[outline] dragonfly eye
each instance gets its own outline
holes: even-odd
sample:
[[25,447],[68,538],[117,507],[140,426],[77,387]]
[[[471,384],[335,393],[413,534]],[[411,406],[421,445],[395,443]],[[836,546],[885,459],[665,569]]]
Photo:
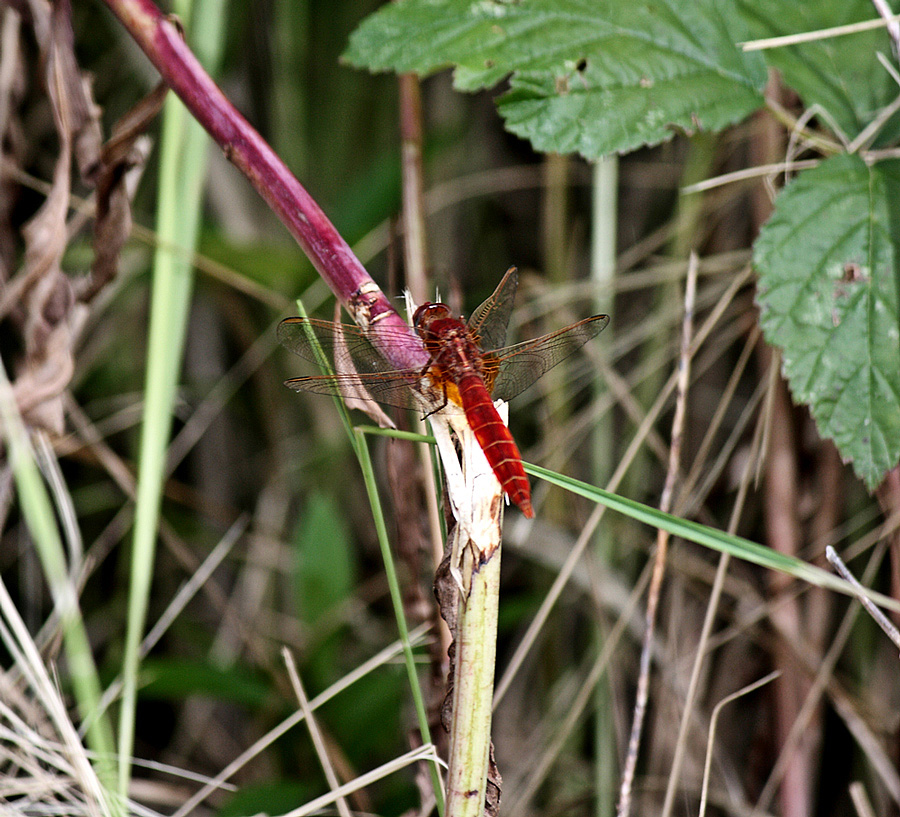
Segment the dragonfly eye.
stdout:
[[419,306],[415,312],[413,318],[413,325],[415,329],[426,328],[428,324],[436,320],[453,316],[447,304],[426,302]]

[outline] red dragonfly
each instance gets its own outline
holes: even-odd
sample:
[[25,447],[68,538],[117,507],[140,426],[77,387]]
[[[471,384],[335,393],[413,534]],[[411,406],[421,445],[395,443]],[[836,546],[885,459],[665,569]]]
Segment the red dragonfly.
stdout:
[[284,384],[295,390],[334,395],[359,394],[364,388],[369,399],[389,405],[425,409],[429,414],[444,410],[464,412],[472,430],[504,492],[529,518],[533,516],[529,485],[516,444],[492,402],[498,399],[509,401],[603,330],[610,323],[608,315],[597,315],[541,337],[510,346],[503,346],[518,282],[516,268],[510,268],[491,297],[474,312],[467,324],[452,315],[450,308],[444,303],[424,303],[414,314],[413,325],[431,359],[423,368],[395,369],[376,351],[361,328],[327,321],[295,317],[282,321],[278,328],[278,338],[285,347],[309,361],[320,363],[317,343],[330,359],[348,357],[356,373],[306,377],[289,380]]

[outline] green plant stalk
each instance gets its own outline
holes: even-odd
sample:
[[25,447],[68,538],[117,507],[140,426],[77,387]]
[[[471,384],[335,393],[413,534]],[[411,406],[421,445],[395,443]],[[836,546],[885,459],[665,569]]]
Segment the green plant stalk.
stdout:
[[[549,153],[544,156],[542,167],[544,185],[541,210],[542,258],[545,280],[552,286],[563,286],[571,280],[572,272],[567,266],[570,245],[569,196],[569,178],[572,161],[567,154]],[[560,431],[568,419],[569,411],[565,390],[551,388],[552,378],[565,379],[565,363],[551,377],[544,381],[546,408],[545,418],[552,418],[552,422],[544,422],[543,435],[550,450],[558,448]],[[563,523],[569,515],[562,495],[552,491],[547,497],[542,508],[542,515],[545,520]]]
[[305,71],[317,33],[313,30],[311,4],[305,0],[285,0],[271,5],[270,11],[273,17],[270,27],[273,42],[269,56],[272,62],[271,126],[272,146],[300,178],[306,178],[311,163],[310,140],[310,127],[321,127],[320,123],[310,117],[309,84]]
[[[356,428],[350,438],[361,467],[374,520],[376,533],[382,555],[392,603],[397,621],[398,629],[423,744],[432,743],[431,739],[427,712],[417,672],[404,610],[402,594],[394,563],[385,521],[377,488],[377,482],[364,433]],[[438,763],[430,763],[430,769],[438,814],[443,817],[445,810],[445,801]]]
[[543,158],[543,169],[545,185],[542,206],[543,259],[546,275],[549,281],[558,284],[565,284],[570,276],[567,267],[569,248],[569,221],[568,214],[569,174],[572,162],[567,154],[548,153]]
[[449,759],[447,817],[481,817],[485,809],[485,795],[491,737],[492,708],[498,615],[501,553],[498,546],[482,564],[475,564],[472,547],[466,545],[463,549],[461,573],[471,583],[464,598],[460,598],[455,636],[456,666],[454,681],[450,755]]
[[[616,268],[616,259],[618,171],[618,155],[609,155],[593,163],[591,249],[591,282],[595,289],[594,307],[597,312],[612,313]],[[614,439],[611,414],[606,413],[602,422],[596,426],[593,432],[593,461],[595,482],[604,485],[613,471]],[[607,389],[599,375],[595,391],[598,395]],[[613,320],[613,325],[607,328],[604,336],[605,342],[609,342],[615,327]]]
[[[489,814],[499,805],[487,790],[499,600],[502,490],[467,419],[461,414],[436,414],[431,421],[456,522],[449,536],[449,569],[442,581],[452,582],[456,600],[455,610],[441,610],[452,629],[455,652],[452,671],[453,683],[448,776],[447,814],[453,817],[480,817],[486,810]],[[501,420],[506,421],[507,411],[505,405],[498,407]],[[450,591],[440,594],[449,598]]]
[[[618,187],[618,155],[612,154],[601,158],[593,164],[591,251],[591,280],[596,288],[595,310],[604,313],[612,313],[613,295],[615,290]],[[599,817],[611,817],[615,813],[618,766],[617,750],[611,691],[608,676],[597,684],[594,697],[595,753],[594,773],[595,805],[594,813]],[[591,436],[593,477],[596,484],[606,485],[612,475],[615,444],[611,413],[607,412],[594,428]],[[598,558],[602,563],[611,564],[615,557],[613,526],[604,524],[598,528],[595,549]],[[598,653],[602,651],[604,641],[603,622],[598,620],[595,635]],[[606,387],[599,375],[594,391],[597,396],[605,391]],[[608,329],[606,341],[611,343]]]
[[[60,619],[69,671],[80,717],[87,726],[87,744],[95,754],[93,764],[100,782],[109,793],[115,792],[115,748],[111,723],[99,711],[101,688],[89,641],[79,607],[74,584],[67,571],[65,552],[56,523],[55,512],[45,487],[22,419],[19,414],[5,370],[0,360],[0,426],[6,441],[22,513],[32,537]],[[125,810],[122,802],[111,796],[106,804],[110,813],[124,816]]]
[[[193,283],[193,272],[187,258],[195,246],[201,211],[202,187],[206,171],[207,136],[201,127],[190,117],[180,101],[171,95],[164,108],[157,231],[160,241],[154,260],[144,414],[142,426],[125,645],[123,660],[123,693],[119,729],[119,765],[118,790],[123,797],[127,794],[131,770],[140,659],[139,651],[146,620],[152,576],[168,445],[177,385],[182,361]],[[213,72],[221,53],[224,0],[198,0],[193,21],[198,50]],[[191,18],[191,0],[176,2],[176,13],[184,20]],[[173,255],[167,248],[175,245],[188,253]]]
[[431,445],[435,445],[435,438],[430,435],[421,434],[416,432],[410,432],[397,429],[383,428],[367,425],[357,425],[356,429],[372,436],[384,436],[407,441]]
[[[676,258],[685,258],[698,249],[696,245],[698,234],[702,232],[700,228],[704,207],[704,198],[702,194],[679,194],[676,211],[675,228],[670,250],[672,256]],[[700,132],[690,138],[688,157],[679,184],[683,188],[705,180],[709,177],[714,165],[719,138],[714,134]],[[670,284],[677,289],[681,285],[673,280]]]

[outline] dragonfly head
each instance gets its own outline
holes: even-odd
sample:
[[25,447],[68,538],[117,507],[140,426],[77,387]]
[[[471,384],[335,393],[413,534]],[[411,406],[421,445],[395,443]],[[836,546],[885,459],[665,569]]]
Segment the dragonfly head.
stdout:
[[446,304],[426,302],[419,306],[415,312],[413,318],[413,327],[421,337],[423,332],[427,332],[432,329],[436,321],[454,317],[450,309]]

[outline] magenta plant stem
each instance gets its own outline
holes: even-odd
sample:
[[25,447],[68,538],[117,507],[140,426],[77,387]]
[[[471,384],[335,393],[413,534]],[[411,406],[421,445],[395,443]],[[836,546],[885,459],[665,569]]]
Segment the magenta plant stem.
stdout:
[[380,327],[407,327],[405,323],[324,213],[284,163],[218,88],[188,47],[175,23],[149,0],[104,0],[162,75],[163,79],[222,149],[229,160],[242,171],[290,231],[339,300],[358,321],[372,327],[372,341],[387,360],[399,368],[424,366],[428,359],[419,339],[409,331],[409,343],[397,344],[397,332],[391,333],[391,343],[380,343]]

